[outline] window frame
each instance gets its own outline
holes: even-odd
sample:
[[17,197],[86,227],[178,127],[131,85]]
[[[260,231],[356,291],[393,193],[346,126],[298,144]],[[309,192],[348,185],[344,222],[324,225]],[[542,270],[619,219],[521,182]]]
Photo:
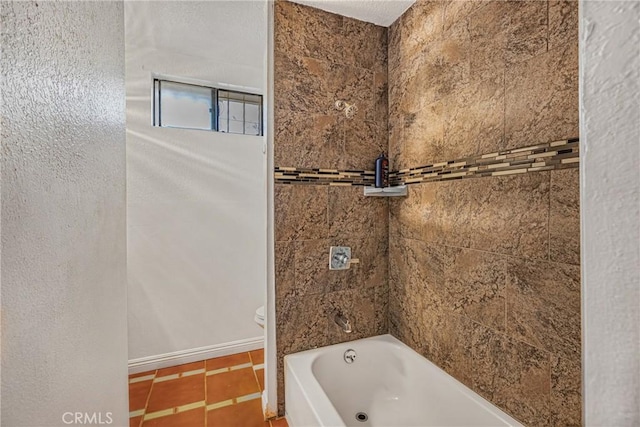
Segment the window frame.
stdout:
[[[228,134],[254,136],[264,136],[264,124],[263,115],[264,97],[260,94],[240,91],[200,84],[189,83],[182,81],[159,77],[153,77],[152,88],[153,93],[152,100],[152,126],[163,128],[175,128],[193,130],[200,130]],[[210,116],[210,129],[206,129],[185,127],[163,126],[161,113],[162,111],[162,82],[166,82],[190,86],[205,88],[211,91],[211,103],[212,107],[209,112]],[[220,131],[220,118],[219,93],[220,91],[242,96],[243,100],[234,99],[229,96],[225,97],[228,107],[231,100],[243,103],[243,133],[233,132],[229,132],[229,125],[227,124],[227,131]],[[258,134],[249,134],[245,133],[246,127],[246,104],[258,105]],[[244,99],[245,96],[258,97],[258,102],[248,101]],[[227,123],[231,120],[227,117]]]

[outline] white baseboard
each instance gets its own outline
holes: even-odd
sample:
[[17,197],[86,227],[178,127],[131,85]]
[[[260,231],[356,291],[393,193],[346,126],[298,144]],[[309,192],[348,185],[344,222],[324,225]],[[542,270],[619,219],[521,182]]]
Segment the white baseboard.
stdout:
[[186,350],[129,360],[128,365],[129,374],[133,374],[188,363],[224,356],[237,353],[246,352],[259,349],[264,347],[264,336],[253,338]]

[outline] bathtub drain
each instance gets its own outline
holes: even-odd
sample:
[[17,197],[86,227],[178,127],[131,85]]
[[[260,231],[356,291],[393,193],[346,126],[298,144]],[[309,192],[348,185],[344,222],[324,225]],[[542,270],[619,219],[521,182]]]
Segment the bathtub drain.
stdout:
[[362,412],[358,412],[355,417],[357,421],[364,422],[365,422],[368,420],[368,416],[366,413]]

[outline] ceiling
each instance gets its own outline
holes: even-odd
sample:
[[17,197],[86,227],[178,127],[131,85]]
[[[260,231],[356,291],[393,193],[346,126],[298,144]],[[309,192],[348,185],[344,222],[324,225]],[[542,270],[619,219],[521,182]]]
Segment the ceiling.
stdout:
[[297,3],[306,5],[341,15],[387,27],[390,25],[410,7],[416,0],[290,0]]

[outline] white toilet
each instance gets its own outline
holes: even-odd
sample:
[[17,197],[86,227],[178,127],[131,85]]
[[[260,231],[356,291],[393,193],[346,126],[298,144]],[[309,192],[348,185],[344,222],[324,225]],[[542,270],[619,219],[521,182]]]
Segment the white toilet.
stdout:
[[264,328],[264,322],[265,324],[264,315],[264,306],[262,306],[257,309],[256,308],[254,319],[257,324],[261,327]]

